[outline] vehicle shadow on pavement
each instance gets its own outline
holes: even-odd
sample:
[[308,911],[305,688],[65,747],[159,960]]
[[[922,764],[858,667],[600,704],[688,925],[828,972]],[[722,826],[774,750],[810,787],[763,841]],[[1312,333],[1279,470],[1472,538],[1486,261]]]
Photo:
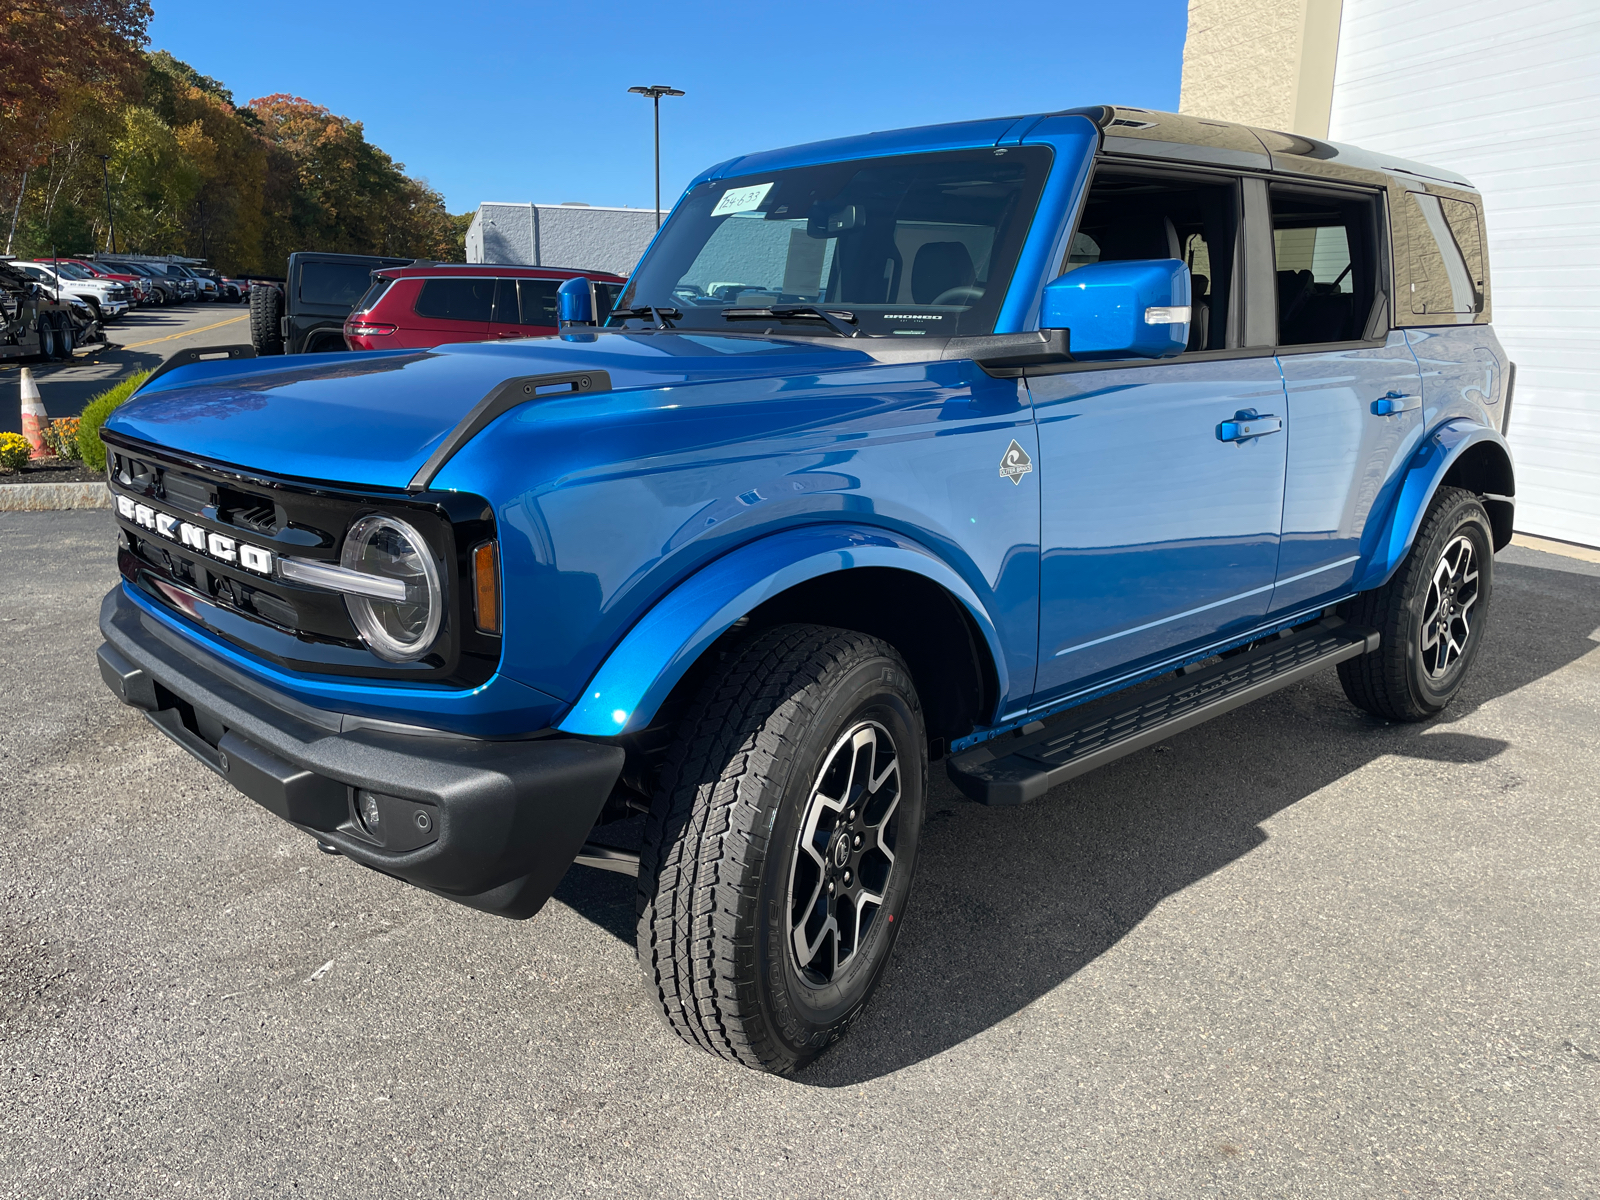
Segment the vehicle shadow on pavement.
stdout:
[[[1060,787],[1030,806],[994,810],[964,801],[936,764],[915,889],[903,933],[876,996],[846,1040],[797,1077],[806,1086],[856,1086],[939,1054],[1022,1011],[1114,946],[1164,900],[1240,859],[1266,840],[1261,823],[1378,758],[1395,755],[1439,763],[1484,763],[1509,748],[1505,741],[1452,731],[1449,726],[1486,703],[1546,676],[1596,648],[1590,636],[1600,622],[1600,581],[1580,573],[1497,560],[1495,619],[1469,683],[1444,718],[1419,725],[1390,725],[1349,706],[1332,670]],[[627,943],[633,940],[633,879],[594,871],[572,871],[556,896]]]

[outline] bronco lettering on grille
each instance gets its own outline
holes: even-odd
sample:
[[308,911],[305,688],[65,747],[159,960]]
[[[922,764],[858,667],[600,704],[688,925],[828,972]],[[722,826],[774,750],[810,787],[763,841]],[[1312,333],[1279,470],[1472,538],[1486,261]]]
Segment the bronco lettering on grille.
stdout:
[[203,528],[152,508],[118,493],[115,498],[118,515],[165,538],[224,563],[237,564],[254,573],[265,576],[272,574],[274,553],[266,549],[242,543],[227,535],[210,533]]

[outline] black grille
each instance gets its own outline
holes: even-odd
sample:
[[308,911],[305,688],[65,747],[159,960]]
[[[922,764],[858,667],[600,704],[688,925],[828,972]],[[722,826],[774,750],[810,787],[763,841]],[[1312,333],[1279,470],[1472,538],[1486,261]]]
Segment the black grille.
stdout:
[[494,537],[492,512],[482,499],[459,493],[377,493],[273,478],[221,464],[194,460],[107,433],[112,491],[149,504],[153,510],[282,556],[336,565],[344,531],[360,516],[382,512],[407,521],[425,537],[439,561],[445,596],[444,622],[433,650],[416,662],[395,664],[371,654],[353,624],[340,594],[257,574],[193,549],[119,515],[119,569],[127,581],[164,608],[281,667],[323,674],[343,674],[470,687],[486,682],[498,666],[501,639],[479,632],[471,615],[469,548]]

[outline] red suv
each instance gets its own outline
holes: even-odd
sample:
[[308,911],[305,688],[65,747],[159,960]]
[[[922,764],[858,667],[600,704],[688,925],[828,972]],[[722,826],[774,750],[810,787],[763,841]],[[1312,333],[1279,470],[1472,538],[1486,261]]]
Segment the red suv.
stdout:
[[603,272],[487,264],[434,264],[374,270],[373,283],[346,320],[342,331],[351,349],[426,348],[448,343],[545,336],[558,333],[557,288],[571,278],[590,278],[595,284],[597,307],[604,318],[627,282],[619,276]]

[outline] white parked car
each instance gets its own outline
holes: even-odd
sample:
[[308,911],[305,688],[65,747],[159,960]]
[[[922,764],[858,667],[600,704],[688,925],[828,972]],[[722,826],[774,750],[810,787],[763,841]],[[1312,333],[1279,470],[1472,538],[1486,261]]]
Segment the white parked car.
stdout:
[[74,296],[88,304],[102,324],[121,316],[130,308],[133,298],[127,285],[114,281],[97,279],[80,269],[65,263],[53,265],[47,262],[16,262],[13,266],[51,291],[64,297]]

